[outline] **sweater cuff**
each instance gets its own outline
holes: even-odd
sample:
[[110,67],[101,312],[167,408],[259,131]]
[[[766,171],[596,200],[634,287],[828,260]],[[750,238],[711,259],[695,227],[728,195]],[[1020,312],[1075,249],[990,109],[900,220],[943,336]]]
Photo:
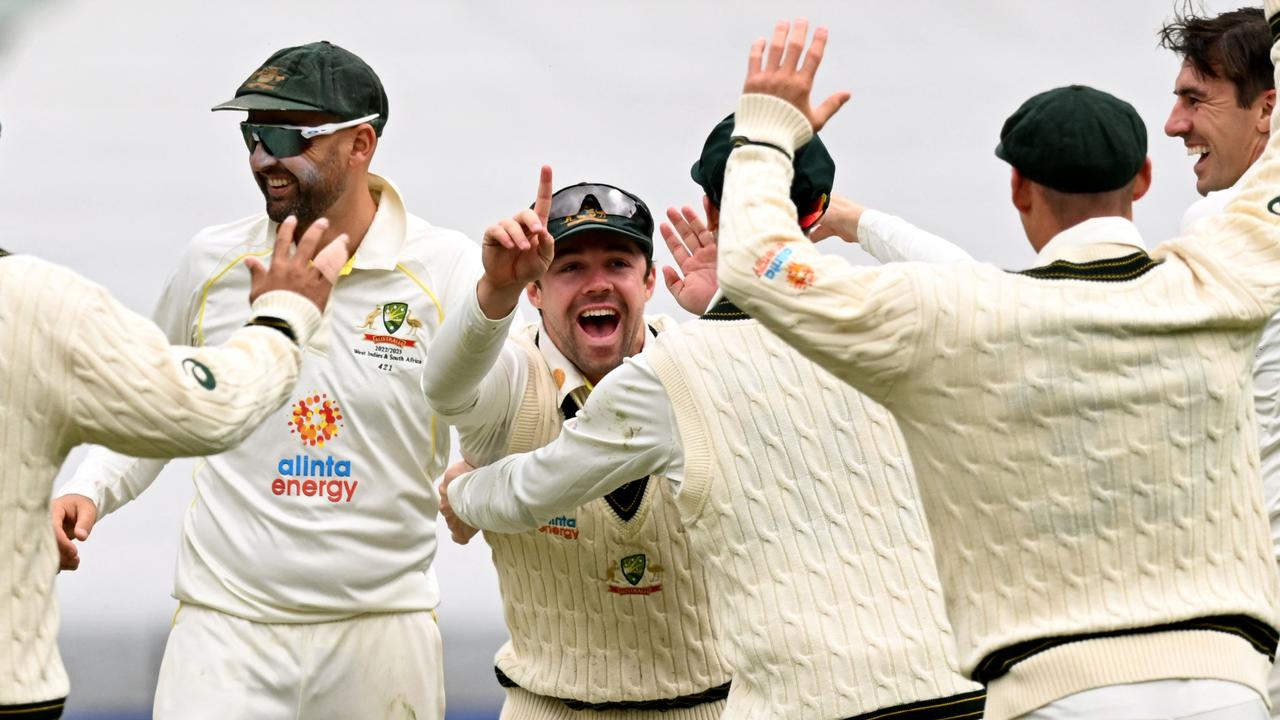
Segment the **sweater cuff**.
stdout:
[[299,346],[305,346],[318,329],[321,321],[321,313],[311,301],[299,294],[289,291],[278,291],[266,292],[254,302],[251,309],[251,317],[273,317],[285,321],[293,331]]
[[795,151],[813,138],[813,129],[807,118],[791,104],[774,96],[762,94],[743,94],[740,99],[735,118],[734,137],[744,137],[753,142],[775,146],[794,157]]
[[488,318],[480,306],[477,293],[473,291],[465,301],[463,311],[467,320],[463,323],[462,334],[459,343],[469,352],[480,352],[491,347],[494,342],[503,342],[509,333],[512,324],[519,311],[518,303],[505,317],[496,320]]

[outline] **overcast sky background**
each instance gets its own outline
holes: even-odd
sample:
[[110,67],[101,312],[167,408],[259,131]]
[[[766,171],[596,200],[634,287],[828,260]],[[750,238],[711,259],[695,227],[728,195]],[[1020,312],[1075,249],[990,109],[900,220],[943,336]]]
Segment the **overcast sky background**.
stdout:
[[[832,28],[827,58],[817,79],[821,95],[848,88],[854,98],[822,133],[838,164],[836,191],[902,216],[958,242],[978,258],[1019,269],[1034,258],[1008,200],[1008,167],[992,154],[1002,122],[1027,96],[1071,82],[1093,85],[1131,101],[1146,121],[1155,171],[1152,192],[1136,206],[1136,223],[1151,244],[1175,234],[1182,211],[1197,197],[1185,148],[1162,134],[1179,59],[1156,47],[1156,30],[1173,12],[1172,0],[1045,2],[673,2],[381,2],[219,0],[215,3],[126,0],[116,2],[0,0],[0,246],[66,264],[107,287],[133,309],[147,314],[187,240],[201,227],[259,212],[263,203],[249,172],[235,113],[211,113],[274,49],[326,38],[359,54],[381,75],[390,99],[390,117],[373,168],[398,183],[411,212],[478,239],[485,225],[531,203],[540,163],[554,166],[557,187],[588,179],[618,184],[642,196],[655,211],[701,200],[687,172],[711,126],[734,108],[752,39],[768,34],[776,17],[803,15]],[[60,577],[64,653],[73,673],[72,719],[96,710],[147,709],[165,632],[176,604],[169,595],[181,517],[191,498],[191,461],[177,461],[143,498],[101,523],[83,551],[83,570]],[[451,711],[492,707],[500,698],[489,663],[503,635],[496,581],[483,543],[460,548],[445,540],[438,560]],[[653,308],[680,315],[670,297],[660,288]],[[866,262],[858,250],[829,241],[832,250]],[[1212,13],[1237,4],[1206,2]]]

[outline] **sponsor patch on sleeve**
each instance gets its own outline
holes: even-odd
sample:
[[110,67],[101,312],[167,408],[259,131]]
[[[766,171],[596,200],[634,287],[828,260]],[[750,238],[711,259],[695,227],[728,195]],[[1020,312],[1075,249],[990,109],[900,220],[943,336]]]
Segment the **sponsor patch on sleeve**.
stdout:
[[766,280],[773,280],[780,277],[792,287],[801,291],[805,290],[812,286],[816,278],[816,272],[812,266],[791,259],[794,252],[791,247],[772,248],[758,259],[754,267],[754,271],[757,276]]

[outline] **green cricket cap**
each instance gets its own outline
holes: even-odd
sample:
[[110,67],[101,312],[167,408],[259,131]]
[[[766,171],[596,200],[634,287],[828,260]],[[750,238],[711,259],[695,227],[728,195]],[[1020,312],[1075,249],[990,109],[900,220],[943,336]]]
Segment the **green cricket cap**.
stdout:
[[1043,92],[1027,100],[1004,122],[995,154],[1029,179],[1052,189],[1067,193],[1094,193],[1117,190],[1134,179],[1147,157],[1147,139],[1145,125],[1132,105],[1110,94],[1082,85],[1072,85]]
[[369,122],[380,136],[389,114],[388,100],[380,80],[372,68],[356,55],[326,41],[322,41],[278,50],[239,86],[233,99],[215,106],[211,110],[272,111],[302,110],[323,112],[333,115],[341,122],[375,114],[379,116]]
[[652,260],[654,221],[648,206],[636,195],[612,185],[594,182],[584,182],[558,189],[553,195],[547,223],[547,230],[557,243],[588,231],[600,231],[624,237],[636,243],[647,258]]
[[[820,139],[815,135],[810,141],[798,149],[793,162],[794,170],[790,196],[797,209],[802,226],[808,227],[817,222],[828,206],[834,181],[835,166],[833,159]],[[732,139],[735,115],[731,114],[714,127],[704,143],[700,157],[691,168],[692,179],[699,184],[714,205],[719,207],[721,203],[726,165],[734,146]]]

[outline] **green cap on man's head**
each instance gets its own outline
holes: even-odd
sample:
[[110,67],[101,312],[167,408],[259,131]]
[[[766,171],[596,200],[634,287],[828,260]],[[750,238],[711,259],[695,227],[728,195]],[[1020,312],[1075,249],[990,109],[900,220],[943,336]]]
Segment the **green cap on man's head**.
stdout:
[[237,90],[233,99],[216,106],[211,110],[274,111],[317,111],[335,116],[339,122],[377,114],[377,118],[369,122],[380,136],[389,114],[388,100],[379,78],[369,65],[351,52],[325,41],[281,49],[267,59]]
[[1004,123],[995,154],[1013,166],[1022,176],[1047,187],[1064,193],[1095,193],[1116,190],[1132,181],[1144,164],[1147,152],[1146,128],[1133,106],[1107,93],[1083,85],[1072,85],[1043,92],[1029,99]]
[[[835,168],[834,162],[821,140],[815,135],[810,141],[796,151],[794,162],[794,172],[791,190],[791,198],[803,220],[817,208],[818,217],[828,206],[833,185]],[[700,157],[691,168],[692,179],[699,185],[717,208],[721,203],[726,165],[729,157],[735,146],[732,139],[735,115],[731,114],[715,126],[705,141]]]

